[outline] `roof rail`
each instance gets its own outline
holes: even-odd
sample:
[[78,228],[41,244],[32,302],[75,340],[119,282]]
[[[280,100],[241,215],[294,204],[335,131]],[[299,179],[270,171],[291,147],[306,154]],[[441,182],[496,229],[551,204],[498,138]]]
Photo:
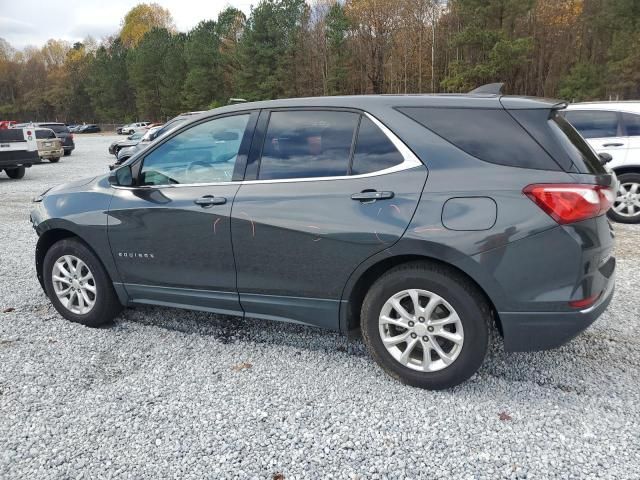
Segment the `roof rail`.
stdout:
[[467,93],[470,94],[485,94],[498,95],[502,94],[503,86],[504,88],[504,83],[493,83],[489,84],[483,85]]

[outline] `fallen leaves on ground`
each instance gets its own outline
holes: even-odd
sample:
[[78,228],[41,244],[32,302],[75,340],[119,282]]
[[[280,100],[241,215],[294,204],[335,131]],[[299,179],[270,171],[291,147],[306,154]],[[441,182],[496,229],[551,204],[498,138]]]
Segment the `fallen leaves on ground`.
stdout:
[[252,368],[253,365],[252,364],[247,362],[244,362],[234,366],[232,369],[237,372],[240,371]]
[[503,421],[508,421],[512,420],[512,418],[508,413],[503,411],[504,412],[500,412],[499,417],[500,420]]

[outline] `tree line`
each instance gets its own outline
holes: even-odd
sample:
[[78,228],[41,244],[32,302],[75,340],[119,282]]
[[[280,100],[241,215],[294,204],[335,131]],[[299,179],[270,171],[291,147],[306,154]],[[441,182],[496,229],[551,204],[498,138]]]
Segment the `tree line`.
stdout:
[[253,100],[336,94],[466,92],[481,84],[504,81],[508,93],[562,98],[572,101],[599,99],[639,99],[640,90],[640,1],[628,0],[259,0],[248,16],[229,6],[214,20],[204,20],[188,32],[177,32],[169,11],[156,4],[138,4],[125,15],[120,31],[100,41],[89,39],[73,44],[51,38],[42,48],[28,47],[18,51],[0,37],[0,119],[119,122],[141,119],[163,120],[184,111],[206,109],[226,104],[232,96]]

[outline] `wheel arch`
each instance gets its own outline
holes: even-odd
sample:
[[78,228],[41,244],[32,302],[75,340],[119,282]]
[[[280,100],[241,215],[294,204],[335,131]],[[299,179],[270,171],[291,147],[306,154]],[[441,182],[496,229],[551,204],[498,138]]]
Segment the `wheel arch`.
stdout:
[[625,174],[630,173],[640,174],[640,164],[636,165],[626,165],[614,168],[613,169],[617,176]]
[[55,243],[68,238],[74,238],[83,243],[99,261],[112,282],[114,281],[109,270],[100,256],[91,245],[90,243],[83,238],[76,232],[63,228],[58,227],[47,230],[42,233],[38,239],[36,246],[35,254],[37,278],[44,291],[43,264],[47,252]]
[[454,270],[471,282],[485,299],[490,307],[494,325],[502,336],[503,332],[502,326],[496,305],[489,294],[471,274],[451,262],[445,261],[423,253],[412,252],[378,258],[374,261],[370,261],[353,273],[343,292],[340,313],[340,329],[347,332],[359,329],[360,311],[366,294],[376,280],[390,269],[409,262],[421,261],[439,265]]

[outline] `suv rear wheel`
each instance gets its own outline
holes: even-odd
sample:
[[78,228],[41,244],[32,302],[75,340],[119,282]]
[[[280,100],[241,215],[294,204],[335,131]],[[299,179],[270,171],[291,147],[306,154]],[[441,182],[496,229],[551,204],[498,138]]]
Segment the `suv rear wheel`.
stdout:
[[23,165],[18,167],[10,168],[6,168],[5,171],[8,177],[14,179],[21,179],[25,176],[26,169]]
[[46,253],[43,265],[43,275],[46,293],[59,313],[68,320],[95,328],[110,321],[121,311],[122,307],[114,291],[110,278],[102,265],[95,255],[81,241],[72,238],[62,240],[54,244]]
[[618,176],[618,180],[620,184],[614,204],[608,213],[609,218],[621,223],[640,223],[640,173],[626,173]]
[[362,306],[361,323],[364,341],[372,357],[390,375],[409,385],[434,390],[452,387],[471,377],[481,365],[486,355],[490,320],[490,310],[484,298],[470,281],[454,270],[443,266],[420,262],[415,262],[392,269],[375,282],[367,294]]

